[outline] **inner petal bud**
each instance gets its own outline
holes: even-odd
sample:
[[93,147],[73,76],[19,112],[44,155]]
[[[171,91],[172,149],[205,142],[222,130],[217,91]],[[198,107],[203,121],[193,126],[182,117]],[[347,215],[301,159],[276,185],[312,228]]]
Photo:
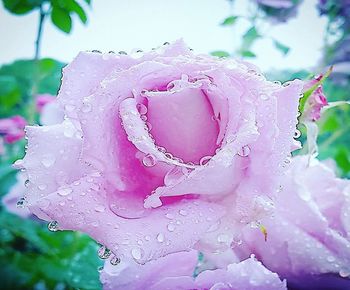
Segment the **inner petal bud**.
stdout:
[[180,158],[186,162],[191,162],[198,164],[202,157],[214,155],[217,148],[216,142],[219,131],[218,123],[214,117],[213,109],[210,102],[205,94],[200,89],[194,88],[187,88],[177,92],[153,94],[148,97],[148,110],[147,115],[148,121],[152,126],[151,134],[154,136],[155,142],[158,146],[165,147],[167,152],[171,153],[175,157]]

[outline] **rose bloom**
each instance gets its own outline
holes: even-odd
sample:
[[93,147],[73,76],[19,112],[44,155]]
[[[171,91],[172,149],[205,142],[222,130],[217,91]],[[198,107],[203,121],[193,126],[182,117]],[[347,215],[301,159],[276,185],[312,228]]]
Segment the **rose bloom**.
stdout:
[[136,52],[131,55],[107,53],[82,52],[64,70],[58,101],[64,110],[65,120],[57,125],[27,127],[28,147],[23,165],[28,175],[26,197],[30,210],[40,218],[49,221],[50,230],[65,229],[80,230],[87,233],[107,248],[99,254],[115,264],[121,260],[132,260],[142,264],[168,254],[195,248],[209,252],[228,250],[242,229],[249,224],[256,224],[273,211],[273,199],[279,189],[281,176],[290,161],[289,155],[295,144],[294,136],[297,120],[299,96],[304,85],[298,79],[285,85],[268,81],[259,73],[258,69],[248,63],[195,54],[180,40],[170,45],[166,44],[148,53]]
[[7,118],[0,119],[0,137],[2,134],[4,142],[7,143],[13,143],[18,141],[24,137],[25,136],[24,129],[27,123],[25,119],[21,116],[20,115],[17,115]]
[[39,94],[41,95],[36,95],[35,99],[36,103],[36,109],[39,113],[42,112],[43,108],[48,104],[55,101],[55,96],[54,96],[50,94]]

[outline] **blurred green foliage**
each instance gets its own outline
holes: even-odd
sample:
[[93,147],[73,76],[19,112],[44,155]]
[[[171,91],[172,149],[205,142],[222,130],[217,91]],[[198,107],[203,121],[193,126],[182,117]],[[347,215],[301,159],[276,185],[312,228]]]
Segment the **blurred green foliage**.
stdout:
[[[46,16],[50,16],[52,22],[57,28],[66,33],[70,32],[72,28],[72,15],[77,15],[81,22],[85,24],[87,21],[87,16],[84,7],[83,3],[73,0],[2,0],[5,8],[10,12],[14,14],[21,15],[28,13],[32,11],[39,10],[41,14],[43,14]],[[88,0],[80,1],[86,3],[84,4],[90,5],[92,1]]]
[[[1,289],[100,289],[99,274],[97,270],[103,263],[97,256],[97,243],[87,236],[76,232],[50,232],[45,224],[32,216],[28,219],[24,219],[12,214],[8,213],[4,207],[0,207],[0,265]],[[0,118],[9,117],[15,115],[20,115],[26,118],[30,124],[38,123],[38,114],[35,109],[35,95],[47,93],[54,95],[58,92],[64,64],[53,59],[43,59],[39,60],[19,60],[0,68]],[[25,141],[22,140],[14,144],[7,144],[5,155],[0,156],[0,198],[6,194],[16,181],[16,171],[11,164],[16,160],[23,157]]]

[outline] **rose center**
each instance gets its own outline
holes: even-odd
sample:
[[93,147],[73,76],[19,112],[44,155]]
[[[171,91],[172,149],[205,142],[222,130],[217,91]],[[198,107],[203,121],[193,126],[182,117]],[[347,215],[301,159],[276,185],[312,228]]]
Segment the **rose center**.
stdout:
[[148,97],[148,110],[147,115],[148,121],[152,126],[151,135],[154,137],[156,145],[163,147],[175,157],[180,158],[185,162],[191,162],[198,164],[202,157],[207,156],[213,156],[218,146],[216,143],[219,132],[219,127],[217,121],[213,117],[214,113],[210,102],[202,90],[193,88],[187,88],[177,92],[173,92],[157,94]]

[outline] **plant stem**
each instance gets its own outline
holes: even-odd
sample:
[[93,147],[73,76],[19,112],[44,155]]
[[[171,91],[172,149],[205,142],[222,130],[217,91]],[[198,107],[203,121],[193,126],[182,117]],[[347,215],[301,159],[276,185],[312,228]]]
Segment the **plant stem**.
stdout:
[[44,20],[46,15],[43,9],[42,5],[40,5],[39,10],[39,22],[37,36],[35,43],[35,59],[37,60],[39,57],[41,41],[43,25]]

